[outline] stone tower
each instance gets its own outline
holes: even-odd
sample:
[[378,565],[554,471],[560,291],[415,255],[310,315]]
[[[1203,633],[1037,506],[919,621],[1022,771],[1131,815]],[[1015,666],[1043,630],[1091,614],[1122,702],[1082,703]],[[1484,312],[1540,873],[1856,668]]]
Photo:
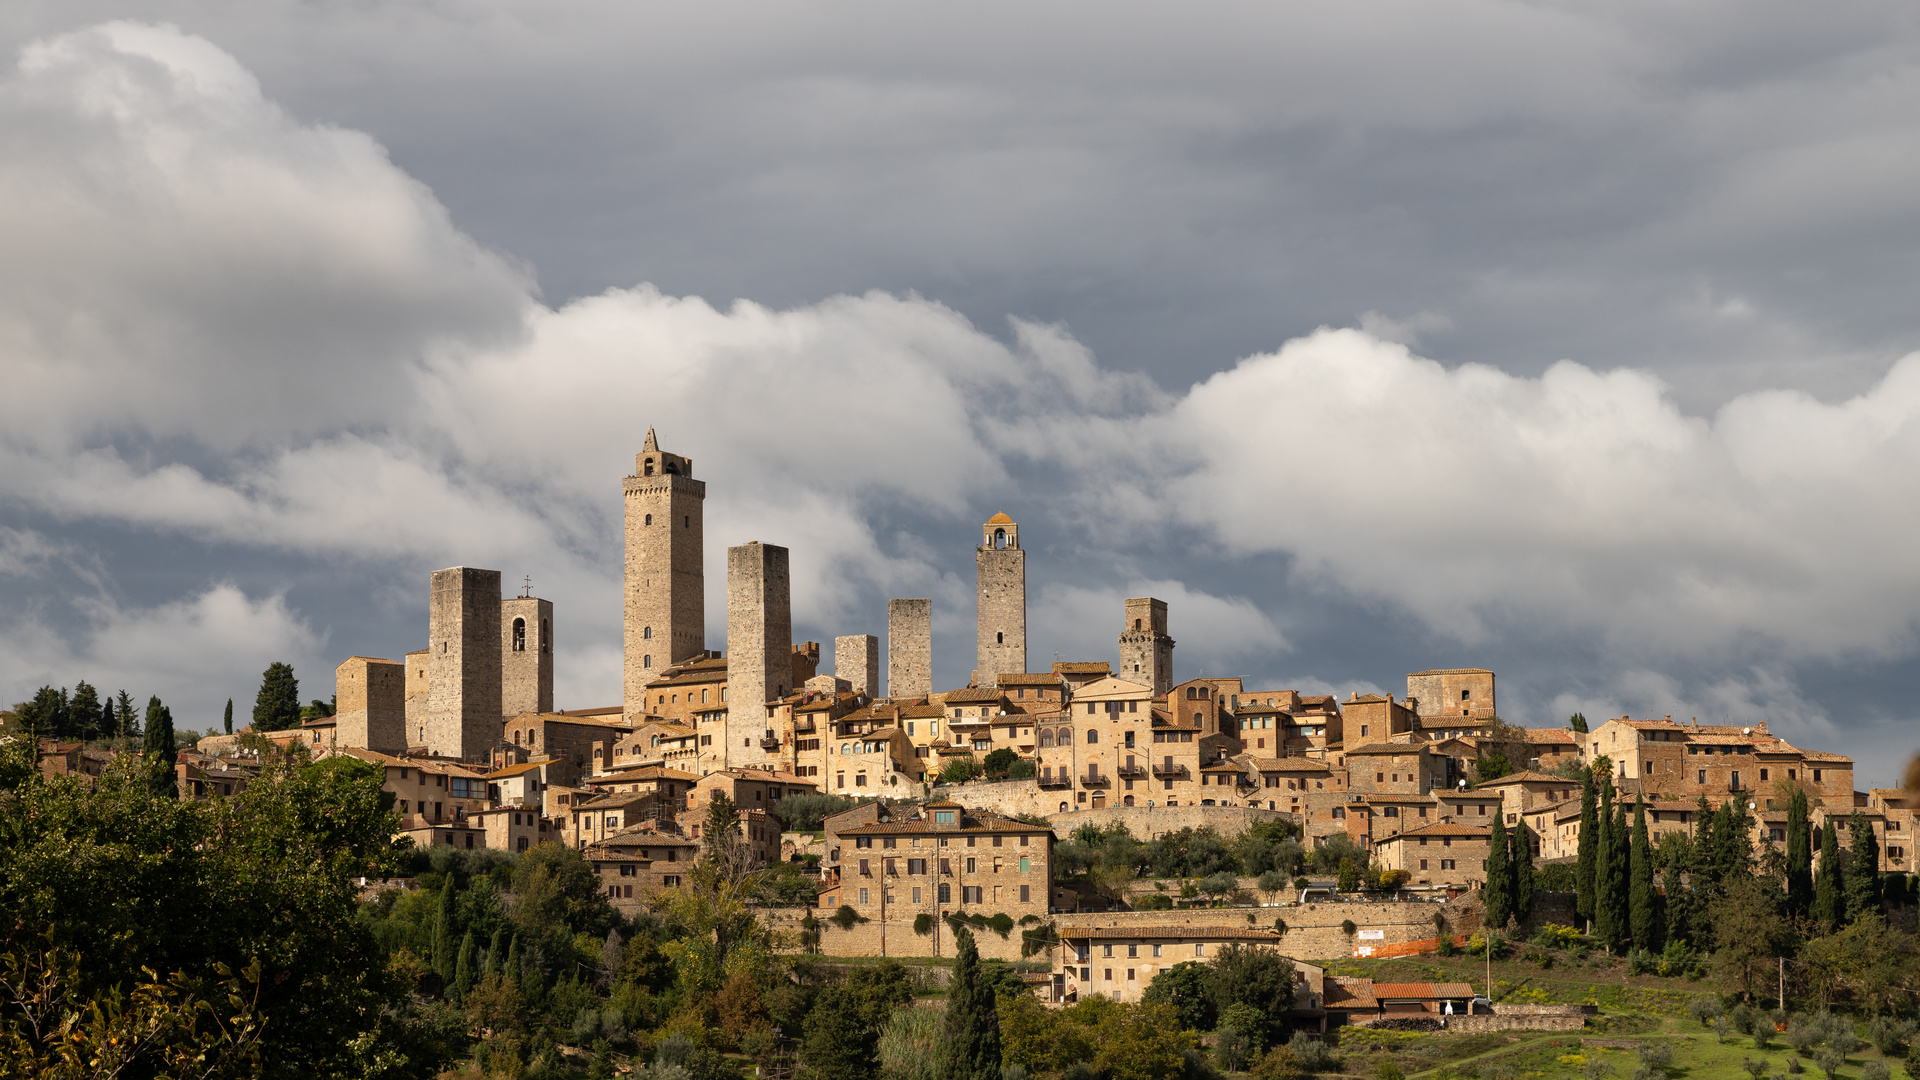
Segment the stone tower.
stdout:
[[888,610],[888,667],[886,693],[890,698],[908,698],[923,697],[931,694],[931,600],[927,598],[889,599]]
[[406,751],[406,664],[385,659],[352,656],[336,667],[336,738],[338,746],[368,749],[381,753],[398,754]]
[[727,549],[728,638],[727,643],[727,743],[724,762],[730,768],[779,759],[778,751],[763,749],[760,743],[768,737],[765,703],[789,694],[795,685],[791,633],[789,549],[756,541]]
[[552,603],[547,600],[529,596],[519,596],[503,600],[501,616],[503,670],[502,679],[503,712],[505,716],[514,716],[524,712],[552,712],[554,659],[552,644]]
[[878,639],[872,635],[839,636],[835,640],[835,678],[848,682],[855,693],[878,696]]
[[977,666],[972,678],[976,686],[996,686],[998,674],[1026,672],[1026,609],[1024,551],[1019,548],[1017,523],[1003,513],[997,513],[983,525],[983,543],[977,550]]
[[465,760],[483,760],[502,733],[501,573],[464,566],[434,571],[431,581],[427,710],[423,730],[408,732],[435,754]]
[[690,459],[659,451],[654,430],[648,429],[642,451],[636,457],[636,474],[625,478],[625,576],[624,705],[628,715],[645,709],[644,685],[671,664],[705,651],[703,545],[704,483],[692,478]]
[[1167,634],[1167,604],[1155,598],[1130,598],[1125,601],[1125,623],[1120,638],[1120,666],[1117,675],[1124,680],[1152,687],[1154,697],[1164,697],[1171,686],[1171,657],[1175,642]]

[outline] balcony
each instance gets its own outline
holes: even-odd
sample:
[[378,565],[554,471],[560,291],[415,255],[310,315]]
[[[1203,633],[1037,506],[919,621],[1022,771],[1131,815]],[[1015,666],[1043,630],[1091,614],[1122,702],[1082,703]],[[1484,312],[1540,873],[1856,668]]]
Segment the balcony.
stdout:
[[1037,783],[1040,788],[1064,788],[1071,786],[1071,778],[1065,774],[1058,774],[1044,773],[1039,776]]
[[764,738],[758,743],[763,750],[770,751],[775,751],[781,748],[781,743],[779,739],[775,738]]
[[1105,787],[1111,785],[1111,778],[1105,775],[1094,773],[1090,773],[1081,777],[1082,785],[1086,787]]
[[1165,778],[1178,778],[1186,775],[1188,771],[1186,765],[1171,763],[1163,763],[1152,766],[1152,772],[1156,777]]
[[1145,778],[1148,774],[1147,767],[1137,764],[1120,765],[1116,770],[1119,776],[1123,778],[1134,779]]

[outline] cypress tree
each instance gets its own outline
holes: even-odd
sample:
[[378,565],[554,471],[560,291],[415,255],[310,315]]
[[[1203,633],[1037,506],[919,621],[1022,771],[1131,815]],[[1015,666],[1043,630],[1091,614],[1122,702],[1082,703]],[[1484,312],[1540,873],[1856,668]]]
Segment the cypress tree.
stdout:
[[1696,897],[1711,896],[1718,883],[1715,873],[1714,852],[1718,849],[1716,824],[1717,816],[1703,794],[1698,797],[1695,813],[1697,825],[1691,851],[1690,869]]
[[282,662],[273,662],[265,671],[252,716],[252,726],[257,733],[298,728],[302,719],[297,679],[291,666]]
[[497,928],[492,936],[485,958],[482,974],[501,974],[503,961],[502,950],[503,938],[505,933],[503,928]]
[[[801,1054],[810,1080],[872,1080],[881,1073],[878,1049],[879,1033],[873,1025],[860,995],[845,984],[824,989],[803,1021]],[[974,1073],[959,1073],[960,1064],[949,1053],[950,1075],[972,1078]],[[948,1017],[953,1019],[952,1001],[950,997]]]
[[1514,914],[1523,924],[1530,918],[1535,885],[1533,856],[1524,825],[1510,832],[1511,844],[1509,861],[1513,882],[1512,901]]
[[230,697],[226,702],[223,720],[224,731],[226,735],[231,735],[233,731],[233,701]]
[[175,747],[173,725],[170,711],[157,696],[152,696],[146,709],[144,742],[143,749],[152,770],[151,781],[155,795],[178,794],[178,782],[176,773],[177,751]]
[[462,1000],[475,982],[475,970],[476,944],[473,932],[469,929],[463,937],[458,953],[453,984],[453,996],[456,1001]]
[[69,698],[66,719],[66,725],[73,739],[88,741],[101,737],[97,721],[100,714],[101,707],[96,688],[82,680],[76,684]]
[[1569,721],[1569,726],[1572,731],[1580,733],[1588,733],[1588,722],[1583,713],[1577,712],[1570,716]]
[[1716,881],[1723,885],[1752,876],[1754,867],[1751,836],[1752,821],[1743,798],[1735,797],[1727,801],[1716,816],[1715,847],[1714,856]]
[[946,1035],[948,1059],[947,1080],[999,1080],[1001,1065],[1001,1045],[995,993],[984,980],[974,936],[965,927],[955,930],[956,962],[951,976],[946,1018]]
[[1790,800],[1786,846],[1786,890],[1787,906],[1790,916],[1803,918],[1808,915],[1813,897],[1812,848],[1809,804],[1804,789],[1796,787]]
[[506,955],[503,975],[509,980],[517,982],[521,980],[523,975],[519,940],[519,936],[516,931],[511,937]]
[[1829,816],[1822,831],[1818,871],[1815,882],[1814,898],[1810,915],[1820,934],[1832,933],[1837,927],[1843,912],[1841,885],[1842,869],[1834,821]]
[[1508,859],[1509,839],[1504,824],[1504,815],[1496,809],[1489,839],[1488,856],[1485,867],[1485,884],[1483,888],[1484,924],[1489,932],[1504,930],[1512,913],[1512,877]]
[[1631,931],[1629,896],[1631,888],[1630,874],[1631,831],[1626,802],[1623,791],[1617,793],[1614,803],[1614,823],[1609,832],[1609,851],[1612,861],[1610,878],[1614,885],[1608,901],[1612,909],[1611,920],[1615,935],[1614,948],[1620,948]]
[[[1691,915],[1692,909],[1692,893],[1681,881],[1690,850],[1690,845],[1670,849],[1671,856],[1664,869],[1663,881],[1665,888],[1665,941],[1690,943],[1692,939]],[[1686,837],[1681,834],[1678,841],[1685,845]]]
[[98,729],[101,733],[101,737],[107,739],[116,738],[121,734],[113,699],[110,695],[102,702],[100,714],[98,720]]
[[452,986],[458,959],[453,935],[456,915],[455,898],[456,884],[452,875],[448,875],[442,887],[436,920],[433,947],[432,964],[443,980],[443,985]]
[[116,718],[116,737],[132,738],[136,733],[135,726],[136,716],[131,696],[124,689],[117,692],[115,700]]
[[1633,817],[1630,861],[1630,925],[1634,946],[1644,951],[1657,951],[1659,947],[1657,939],[1660,928],[1656,918],[1652,857],[1643,800],[1636,796]]
[[1614,878],[1612,792],[1610,783],[1602,788],[1597,816],[1596,841],[1594,851],[1594,904],[1593,934],[1603,948],[1610,951],[1614,947],[1624,930],[1615,924],[1612,895],[1625,884]]
[[1593,900],[1596,868],[1596,853],[1599,836],[1595,781],[1590,769],[1582,772],[1582,797],[1575,874],[1577,915],[1585,920],[1590,930],[1595,912]]
[[1849,818],[1849,844],[1842,884],[1847,922],[1851,923],[1868,914],[1878,913],[1881,907],[1878,883],[1879,846],[1868,820],[1856,809]]

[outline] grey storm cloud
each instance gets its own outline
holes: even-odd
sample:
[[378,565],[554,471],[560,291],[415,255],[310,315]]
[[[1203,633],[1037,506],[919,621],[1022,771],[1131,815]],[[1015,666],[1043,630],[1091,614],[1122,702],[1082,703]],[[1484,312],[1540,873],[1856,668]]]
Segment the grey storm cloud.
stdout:
[[341,656],[414,647],[424,569],[462,562],[533,574],[562,611],[561,695],[580,705],[618,693],[619,480],[648,425],[710,481],[710,567],[724,545],[756,538],[792,547],[800,633],[876,632],[885,596],[933,595],[942,680],[970,667],[970,533],[984,515],[1008,508],[1032,536],[1035,661],[1110,654],[1120,598],[1147,591],[1173,601],[1179,664],[1316,690],[1392,688],[1398,672],[1459,658],[1499,668],[1505,713],[1550,724],[1575,708],[1765,718],[1855,751],[1905,749],[1920,573],[1907,553],[1920,434],[1920,363],[1911,311],[1916,20],[1894,6],[1574,9],[1503,4],[1153,7],[710,9],[601,5],[160,5],[122,23],[123,5],[9,8],[0,31],[20,52],[0,94],[0,577],[15,585],[0,643],[0,698],[80,677],[167,694],[207,714],[273,659],[294,659],[314,697]]

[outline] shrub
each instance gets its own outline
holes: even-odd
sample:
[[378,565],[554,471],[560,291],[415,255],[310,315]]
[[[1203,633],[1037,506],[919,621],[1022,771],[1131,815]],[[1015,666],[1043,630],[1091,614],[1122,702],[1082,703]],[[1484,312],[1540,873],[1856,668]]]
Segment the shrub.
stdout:
[[1162,893],[1154,893],[1137,897],[1132,902],[1132,908],[1137,911],[1170,910],[1173,906],[1172,898]]
[[1712,1029],[1717,1041],[1723,1044],[1728,1042],[1733,1030],[1733,1025],[1727,1017],[1723,1016],[1713,1020]]
[[1738,1003],[1726,1015],[1729,1022],[1734,1031],[1739,1034],[1748,1034],[1752,1029],[1756,1014],[1754,1010],[1745,1003]]
[[913,925],[913,930],[916,935],[923,936],[929,936],[934,924],[933,916],[929,913],[923,912],[916,916]]
[[1717,1000],[1707,997],[1699,997],[1688,1005],[1688,1014],[1704,1029],[1709,1028],[1713,1019],[1721,1015],[1723,1010],[1720,1004]]
[[1790,1019],[1785,1036],[1786,1042],[1800,1056],[1808,1056],[1813,1046],[1822,1040],[1824,1033],[1820,1022],[1804,1016],[1796,1016]]
[[1756,1050],[1765,1051],[1769,1049],[1772,1036],[1774,1032],[1771,1021],[1762,1018],[1752,1025],[1750,1032]]
[[1769,1064],[1764,1058],[1756,1060],[1743,1057],[1741,1062],[1742,1068],[1756,1080],[1762,1080],[1769,1072]]
[[1866,1062],[1862,1068],[1862,1080],[1890,1080],[1890,1069],[1884,1061],[1875,1060]]
[[1374,1072],[1374,1080],[1404,1080],[1404,1074],[1399,1065],[1390,1059],[1381,1063]]
[[1597,1057],[1586,1062],[1583,1068],[1583,1074],[1584,1080],[1602,1080],[1616,1072],[1612,1064]]
[[1829,1048],[1819,1051],[1815,1056],[1815,1064],[1826,1076],[1828,1080],[1835,1080],[1839,1071],[1845,1064],[1845,1055],[1833,1049]]
[[1440,933],[1436,952],[1443,957],[1456,956],[1459,950],[1452,935],[1448,933]]
[[1674,1054],[1671,1045],[1647,1043],[1641,1045],[1638,1052],[1640,1060],[1643,1065],[1656,1070],[1665,1070],[1671,1066]]
[[1296,1032],[1287,1045],[1303,1072],[1316,1073],[1338,1070],[1342,1062],[1333,1047],[1310,1036],[1304,1032]]
[[1916,1032],[1915,1021],[1883,1017],[1875,1019],[1868,1027],[1868,1039],[1881,1053],[1889,1057],[1900,1057],[1905,1054],[1908,1046]]
[[[1306,1074],[1289,1046],[1275,1046],[1264,1055],[1251,1071],[1255,1080],[1301,1080]],[[1086,1078],[1076,1078],[1071,1066],[1063,1076],[1062,1080],[1098,1080],[1090,1072]]]
[[1911,1046],[1904,1061],[1904,1066],[1910,1080],[1920,1080],[1920,1043]]
[[786,831],[815,831],[822,828],[825,817],[856,806],[855,800],[823,793],[814,793],[788,797],[772,804],[768,811],[781,821]]

